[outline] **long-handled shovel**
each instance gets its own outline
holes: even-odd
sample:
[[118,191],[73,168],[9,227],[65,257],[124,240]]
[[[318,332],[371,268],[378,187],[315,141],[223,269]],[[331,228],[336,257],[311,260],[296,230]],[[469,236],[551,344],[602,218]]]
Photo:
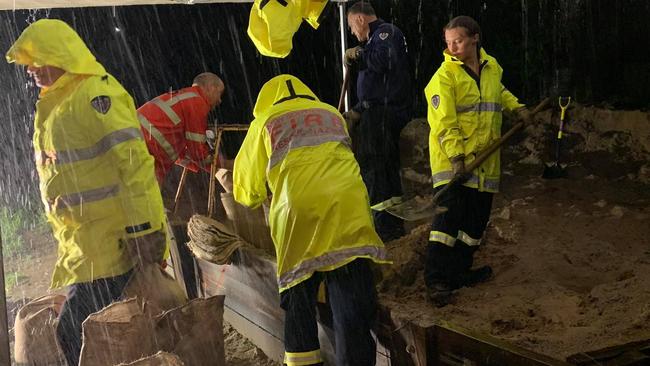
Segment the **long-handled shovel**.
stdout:
[[[412,199],[399,203],[395,204],[395,201],[399,202],[401,200],[393,198],[394,202],[386,204],[386,201],[372,207],[376,210],[383,210],[395,216],[407,221],[416,221],[421,219],[430,218],[448,209],[446,207],[438,206],[438,201],[441,196],[452,187],[460,183],[463,177],[455,177],[430,199],[416,197]],[[524,127],[525,123],[523,121],[516,124],[500,138],[479,154],[471,163],[466,166],[466,171],[470,172],[479,167],[483,162],[503,145],[511,136]],[[531,111],[531,115],[534,115],[546,107],[550,98],[545,98]]]
[[561,109],[560,122],[556,141],[555,152],[555,161],[551,163],[546,163],[542,176],[542,178],[546,179],[567,178],[566,164],[560,163],[560,154],[565,122],[565,113],[571,101],[571,97],[558,97],[558,103]]

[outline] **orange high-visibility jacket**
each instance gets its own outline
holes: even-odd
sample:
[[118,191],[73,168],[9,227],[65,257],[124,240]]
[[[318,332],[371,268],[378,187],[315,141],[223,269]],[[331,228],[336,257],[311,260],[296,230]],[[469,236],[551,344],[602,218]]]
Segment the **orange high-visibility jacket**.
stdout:
[[206,140],[207,118],[210,107],[203,93],[199,87],[188,87],[181,90],[163,94],[146,103],[137,110],[141,127],[148,149],[155,159],[155,168],[158,181],[162,182],[166,174],[171,168],[175,162],[188,168],[192,171],[197,172],[199,167],[209,169],[211,160],[210,153]]

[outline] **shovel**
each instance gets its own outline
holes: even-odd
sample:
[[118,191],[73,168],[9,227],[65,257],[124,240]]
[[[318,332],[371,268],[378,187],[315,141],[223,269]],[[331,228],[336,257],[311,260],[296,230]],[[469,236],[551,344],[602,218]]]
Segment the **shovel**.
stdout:
[[561,144],[564,130],[565,120],[565,113],[571,101],[571,97],[558,97],[558,103],[561,109],[560,122],[556,141],[555,152],[555,161],[551,163],[546,163],[542,176],[545,179],[567,178],[566,164],[560,164],[560,158]]
[[[437,205],[439,198],[452,187],[460,183],[463,177],[455,177],[432,197],[417,197],[404,201],[399,197],[395,197],[373,206],[372,209],[378,211],[385,211],[406,221],[415,221],[433,217],[438,214],[445,212],[448,208]],[[466,171],[470,172],[479,167],[483,162],[503,145],[507,140],[524,126],[525,122],[520,122],[515,125],[500,138],[482,152],[470,163],[466,166]],[[546,107],[550,98],[545,98],[531,111],[531,115],[534,115]]]

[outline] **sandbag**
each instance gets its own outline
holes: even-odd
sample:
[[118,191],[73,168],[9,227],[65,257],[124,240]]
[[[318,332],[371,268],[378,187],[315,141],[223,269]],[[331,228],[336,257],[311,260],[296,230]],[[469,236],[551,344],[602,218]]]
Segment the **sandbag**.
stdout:
[[184,366],[184,364],[178,356],[165,352],[161,351],[154,355],[126,364],[121,364],[118,366]]
[[80,366],[112,366],[117,364],[131,362],[156,353],[159,349],[155,341],[155,324],[150,315],[145,314],[141,299],[133,298],[123,301],[114,303],[97,312],[90,315],[82,324],[82,335],[83,341],[80,359]]
[[32,366],[41,366],[60,365],[65,363],[65,359],[57,341],[56,334],[56,329],[58,322],[58,317],[63,304],[66,299],[65,295],[49,295],[38,298],[24,305],[18,312],[15,321],[14,329],[15,333],[14,356],[17,365]]
[[126,299],[136,297],[145,300],[148,312],[152,315],[157,315],[167,310],[173,309],[186,303],[187,299],[184,291],[178,282],[169,275],[157,264],[148,264],[141,267],[136,267],[123,293],[122,298]]
[[186,366],[202,366],[206,365],[225,366],[225,355],[223,335],[223,313],[225,296],[221,295],[203,299],[194,299],[187,304],[167,312],[159,317],[156,333],[160,344],[167,345],[173,345],[167,351],[179,356]]
[[275,249],[268,224],[267,214],[262,206],[255,209],[249,208],[240,204],[235,201],[232,193],[221,193],[221,200],[228,219],[232,222],[233,229],[236,234],[255,247],[261,249],[270,254],[275,255]]

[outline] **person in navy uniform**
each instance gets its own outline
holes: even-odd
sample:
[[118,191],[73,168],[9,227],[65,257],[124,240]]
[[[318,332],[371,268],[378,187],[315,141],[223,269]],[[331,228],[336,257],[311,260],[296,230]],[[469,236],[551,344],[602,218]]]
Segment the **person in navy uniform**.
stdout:
[[[353,149],[361,169],[361,174],[369,193],[371,206],[402,194],[400,178],[399,139],[402,128],[410,121],[412,112],[412,75],[405,37],[399,28],[378,18],[370,2],[359,1],[348,9],[347,18],[350,29],[359,42],[366,44],[347,49],[345,53],[345,60],[348,65],[356,64],[359,69],[357,81],[357,92],[358,102],[351,110],[344,113],[353,142]],[[374,212],[374,221],[377,232],[385,242],[401,237],[404,233],[403,221],[385,212]]]

